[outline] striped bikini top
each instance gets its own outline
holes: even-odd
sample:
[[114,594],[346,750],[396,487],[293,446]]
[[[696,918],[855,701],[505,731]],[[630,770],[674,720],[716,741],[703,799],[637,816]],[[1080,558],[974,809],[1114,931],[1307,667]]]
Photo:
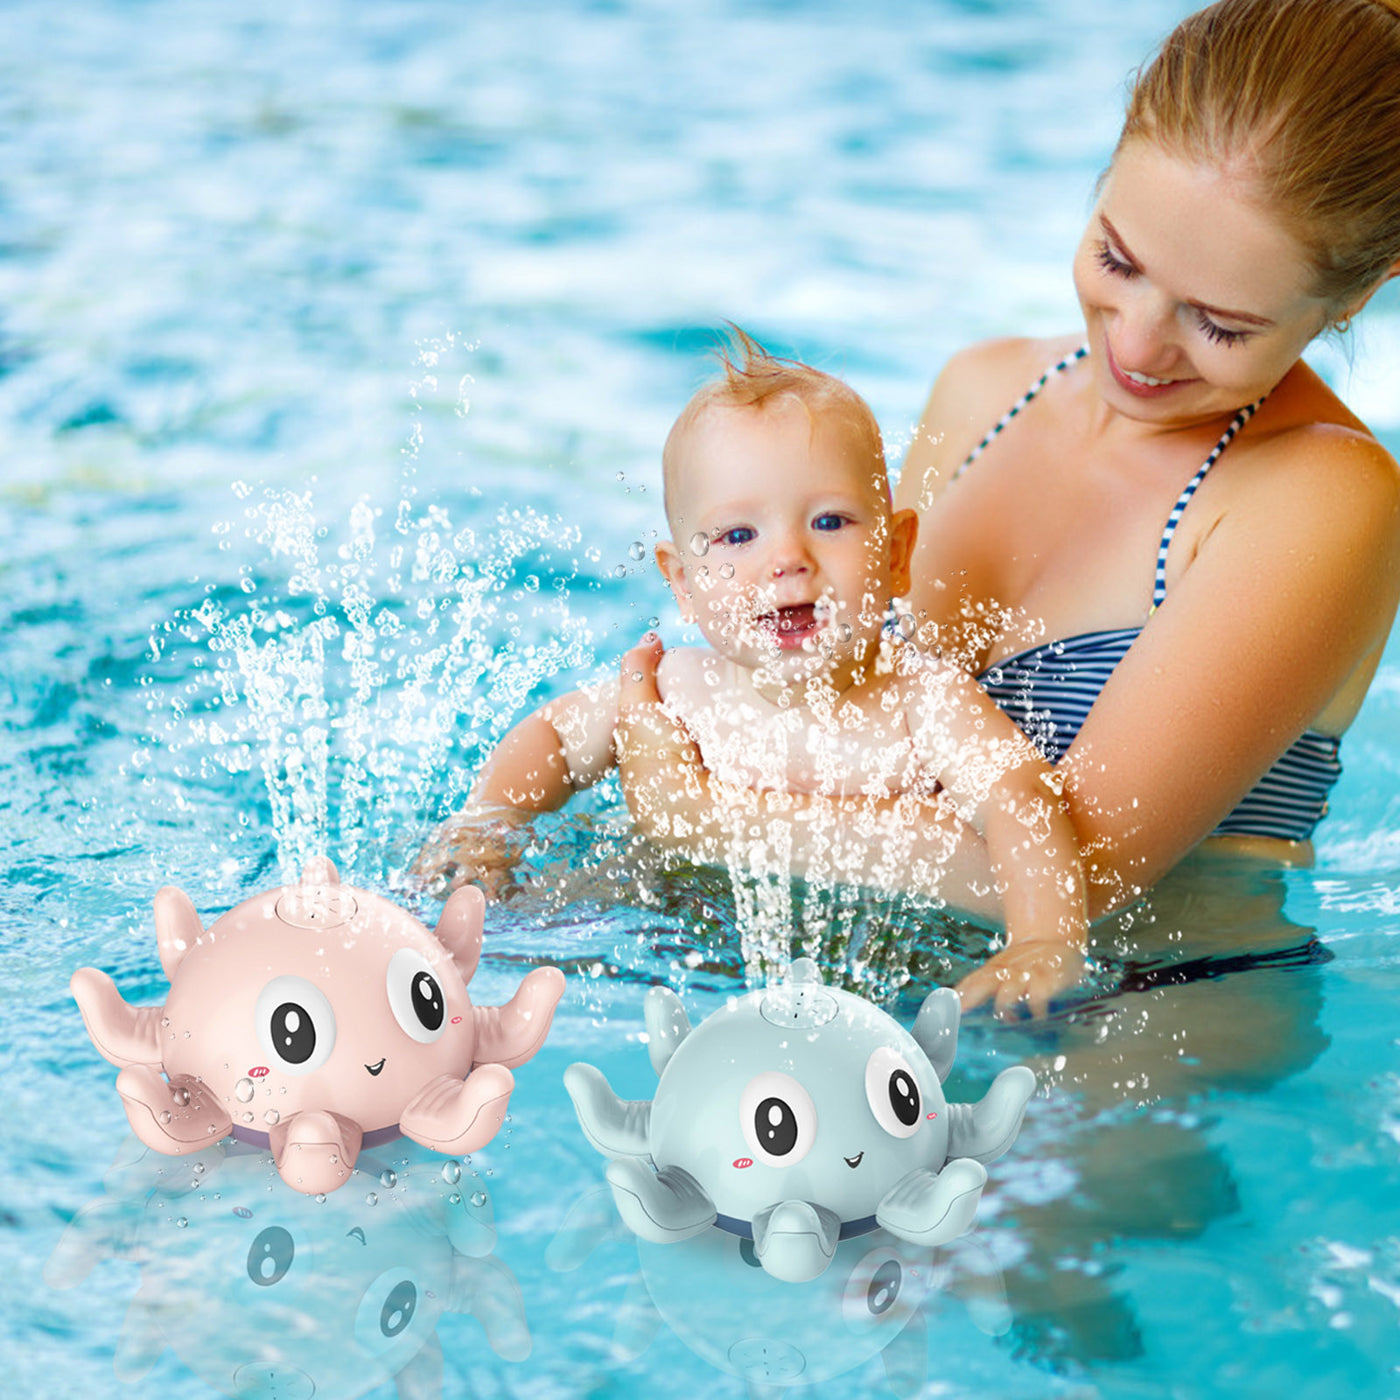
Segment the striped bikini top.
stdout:
[[[991,666],[977,677],[992,700],[1032,739],[1050,764],[1058,762],[1074,741],[1107,680],[1142,630],[1131,627],[1080,634],[1027,649]],[[1339,739],[1310,729],[1298,737],[1211,835],[1254,835],[1298,841],[1307,840],[1327,809],[1327,799],[1340,774]],[[1171,508],[1157,552],[1152,609],[1159,607],[1166,597],[1166,562],[1170,543],[1184,511],[1211,467],[1261,405],[1262,399],[1240,410]],[[1086,345],[1047,370],[999,421],[966,458],[956,475],[961,475],[1055,375],[1087,356]]]

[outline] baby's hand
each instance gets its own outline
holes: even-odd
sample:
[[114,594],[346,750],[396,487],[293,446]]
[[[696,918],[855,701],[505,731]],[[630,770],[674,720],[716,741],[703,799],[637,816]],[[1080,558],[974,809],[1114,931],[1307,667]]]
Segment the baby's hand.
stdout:
[[425,845],[413,868],[413,873],[432,893],[445,895],[467,883],[477,884],[490,900],[504,902],[522,889],[514,877],[514,869],[531,837],[527,827],[528,814],[500,808],[461,812],[449,820]]
[[1086,960],[1081,948],[1052,939],[1032,939],[1016,942],[1000,951],[958,983],[957,988],[964,1012],[993,998],[995,1014],[1007,1019],[1019,1003],[1025,1002],[1033,1016],[1045,1016],[1050,998],[1080,983],[1086,970]]

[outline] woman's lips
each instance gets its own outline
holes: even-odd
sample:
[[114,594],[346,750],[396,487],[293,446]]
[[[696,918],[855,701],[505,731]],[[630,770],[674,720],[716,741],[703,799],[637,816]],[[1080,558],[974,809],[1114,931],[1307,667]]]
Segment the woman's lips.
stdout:
[[779,608],[756,619],[758,626],[771,633],[779,648],[785,650],[796,650],[801,648],[806,640],[817,635],[820,630],[815,604],[809,603]]
[[[1190,378],[1159,380],[1150,384],[1131,377],[1120,367],[1115,358],[1110,344],[1105,340],[1105,357],[1115,382],[1134,397],[1142,399],[1154,399],[1168,394],[1184,385],[1195,381]],[[1151,376],[1143,376],[1147,378],[1156,378]]]

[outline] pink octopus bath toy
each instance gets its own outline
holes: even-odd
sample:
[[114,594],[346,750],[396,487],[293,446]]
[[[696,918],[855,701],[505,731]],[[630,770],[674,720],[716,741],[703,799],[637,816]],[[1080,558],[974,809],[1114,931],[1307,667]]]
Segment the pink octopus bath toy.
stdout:
[[445,905],[434,934],[389,900],[342,884],[328,859],[309,861],[301,883],[246,900],[203,929],[191,900],[175,887],[162,888],[154,901],[159,955],[172,989],[164,1007],[132,1007],[104,972],[82,967],[70,982],[94,1047],[121,1070],[116,1083],[133,1130],[145,1145],[169,1155],[191,1153],[228,1134],[270,1148],[284,1181],[303,1193],[328,1193],[348,1179],[361,1148],[404,1135],[434,1150],[456,1155],[477,1151],[492,1139],[503,1121],[514,1084],[510,1068],[529,1060],[542,1045],[564,986],[563,974],[552,966],[532,970],[505,1007],[474,1007],[466,989],[479,960],[485,899],[473,886],[459,889]]

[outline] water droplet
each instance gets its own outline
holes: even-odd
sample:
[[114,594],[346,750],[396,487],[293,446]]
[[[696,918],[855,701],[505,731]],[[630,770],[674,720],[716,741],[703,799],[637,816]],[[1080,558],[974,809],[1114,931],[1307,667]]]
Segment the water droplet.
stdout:
[[647,619],[647,628],[655,628],[659,626],[660,621],[659,617],[652,616]]
[[625,565],[619,564],[612,571],[613,576],[620,579],[626,577],[627,570]]
[[365,1200],[367,1205],[372,1206],[376,1205],[378,1200],[377,1193],[372,1191],[366,1194]]
[[168,1110],[162,1110],[158,1116],[161,1123],[167,1125],[171,1123],[172,1119],[172,1113]]
[[240,1103],[249,1103],[254,1095],[254,1085],[250,1078],[245,1077],[236,1082],[235,1089],[235,1096]]
[[380,1175],[379,1179],[382,1186],[387,1190],[391,1190],[397,1185],[397,1175],[390,1169],[385,1169]]
[[710,544],[708,536],[703,532],[696,532],[689,541],[691,553],[697,556],[704,556],[708,551]]
[[205,1163],[196,1161],[192,1166],[193,1172],[197,1175],[202,1174],[205,1170]]
[[474,1207],[480,1208],[486,1205],[488,1197],[484,1191],[478,1191],[473,1193],[470,1199],[471,1203]]
[[179,1086],[172,1089],[171,1095],[172,1101],[177,1107],[187,1107],[190,1102],[190,1094],[188,1089],[183,1086]]
[[[318,1193],[314,1199],[319,1204],[324,1204],[327,1198],[324,1193]],[[273,1190],[270,1186],[268,1189]]]
[[270,1126],[274,1126],[280,1122],[280,1114],[278,1110],[274,1109],[268,1109],[264,1115],[264,1121]]
[[160,1024],[162,1028],[169,1028],[171,1022],[168,1017],[162,1017]]
[[177,1227],[182,1229],[188,1227],[188,1219],[182,1216],[176,1219],[175,1223]]
[[443,1164],[441,1171],[442,1180],[449,1185],[455,1185],[461,1180],[461,1168],[457,1162],[449,1160]]
[[245,1111],[241,1116],[243,1122],[248,1123],[252,1123],[254,1120],[254,1114],[250,1111]]
[[911,639],[915,634],[917,627],[916,619],[912,613],[906,613],[899,616],[898,625],[900,633],[906,640]]
[[629,557],[635,561],[640,562],[644,560],[646,555],[646,549],[644,544],[639,541],[634,541],[629,546],[628,551]]
[[449,1203],[455,1205],[462,1203],[460,1194],[453,1192],[449,1197]]
[[849,642],[852,638],[853,634],[853,630],[850,625],[846,623],[841,623],[838,630],[842,642]]
[[726,563],[719,568],[719,573],[722,578],[729,579],[734,576],[734,565]]

